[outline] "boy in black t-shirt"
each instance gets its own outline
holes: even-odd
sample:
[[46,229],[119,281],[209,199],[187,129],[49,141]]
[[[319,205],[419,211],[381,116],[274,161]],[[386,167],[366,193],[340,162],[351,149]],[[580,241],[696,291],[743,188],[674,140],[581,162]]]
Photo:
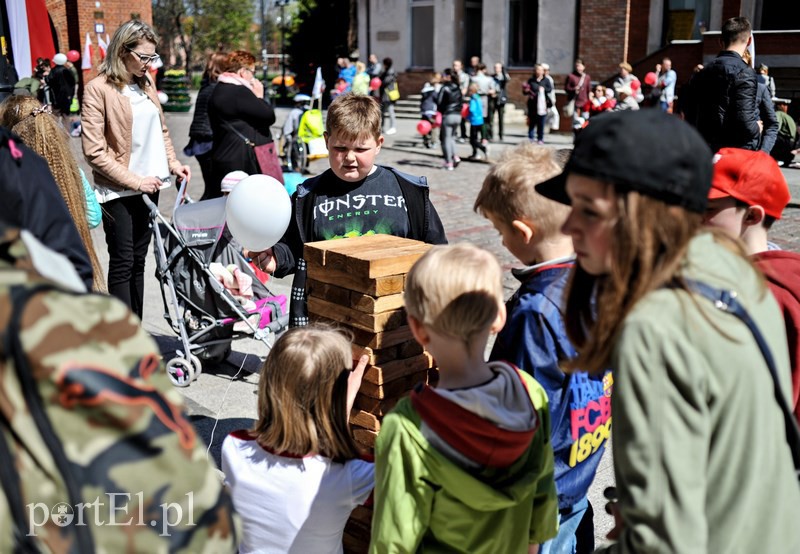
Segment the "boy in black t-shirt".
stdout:
[[279,277],[295,273],[290,312],[290,326],[300,326],[308,324],[305,297],[306,266],[303,258],[303,246],[307,242],[373,234],[387,234],[419,240],[432,244],[447,243],[441,220],[429,199],[429,191],[426,178],[407,175],[392,168],[374,165],[384,140],[381,131],[381,108],[373,97],[344,94],[331,103],[327,116],[325,138],[329,154],[330,169],[302,183],[292,197],[294,215],[284,236],[274,247],[253,255],[254,263],[265,271]]

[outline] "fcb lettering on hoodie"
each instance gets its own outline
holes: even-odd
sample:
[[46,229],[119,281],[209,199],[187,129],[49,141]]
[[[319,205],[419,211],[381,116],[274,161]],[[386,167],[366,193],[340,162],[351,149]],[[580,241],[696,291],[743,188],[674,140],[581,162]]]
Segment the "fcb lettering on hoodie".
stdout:
[[561,368],[564,361],[577,355],[567,336],[561,310],[564,291],[574,262],[570,257],[512,271],[521,282],[520,288],[507,302],[507,323],[497,338],[490,359],[495,360],[507,360],[534,377],[547,393],[551,418],[551,436],[555,459],[555,476],[560,510],[569,508],[584,498],[593,479],[611,430],[611,409],[610,397],[614,381],[610,372],[600,376],[593,376],[579,372],[565,374]]

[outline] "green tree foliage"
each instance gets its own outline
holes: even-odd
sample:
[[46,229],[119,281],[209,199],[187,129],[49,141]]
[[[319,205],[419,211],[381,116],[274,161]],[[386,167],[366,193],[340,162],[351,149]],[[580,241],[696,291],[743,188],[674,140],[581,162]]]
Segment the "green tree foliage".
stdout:
[[260,40],[254,34],[254,19],[255,11],[254,0],[153,0],[153,16],[154,26],[161,36],[164,53],[168,54],[175,38],[183,52],[175,52],[177,58],[184,60],[187,74],[191,74],[192,68],[204,67],[207,54],[218,50],[248,49],[257,55],[259,49],[254,49],[253,45],[260,44]]
[[244,47],[248,42],[253,40],[251,36],[253,29],[255,8],[253,0],[197,0],[199,10],[196,19],[197,32],[195,36],[195,48],[199,51],[231,50]]

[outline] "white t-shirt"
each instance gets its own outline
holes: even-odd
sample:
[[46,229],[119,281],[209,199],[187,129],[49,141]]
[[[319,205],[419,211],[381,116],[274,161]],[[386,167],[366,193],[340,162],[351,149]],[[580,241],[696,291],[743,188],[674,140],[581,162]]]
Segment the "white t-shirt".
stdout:
[[350,460],[344,463],[337,463],[323,456],[311,456],[295,458],[269,453],[243,432],[234,432],[224,440],[222,448],[222,470],[232,495],[234,507],[242,518],[244,530],[239,553],[341,553],[343,529],[352,510],[366,501],[374,486],[374,464],[361,460]]
[[141,176],[154,176],[169,181],[170,175],[159,110],[137,84],[123,86],[123,95],[130,99],[132,111],[132,138],[130,162],[128,167],[131,172]]

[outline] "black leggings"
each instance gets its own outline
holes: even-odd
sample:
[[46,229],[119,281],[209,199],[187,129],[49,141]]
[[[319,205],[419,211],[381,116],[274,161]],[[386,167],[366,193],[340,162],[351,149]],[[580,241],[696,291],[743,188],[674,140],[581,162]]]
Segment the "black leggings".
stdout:
[[[142,198],[142,193],[107,201],[103,205],[103,223],[109,255],[108,288],[110,294],[121,300],[141,319],[143,312],[144,280],[145,262],[152,233],[149,217],[149,211]],[[158,204],[158,192],[149,196],[154,203]]]

